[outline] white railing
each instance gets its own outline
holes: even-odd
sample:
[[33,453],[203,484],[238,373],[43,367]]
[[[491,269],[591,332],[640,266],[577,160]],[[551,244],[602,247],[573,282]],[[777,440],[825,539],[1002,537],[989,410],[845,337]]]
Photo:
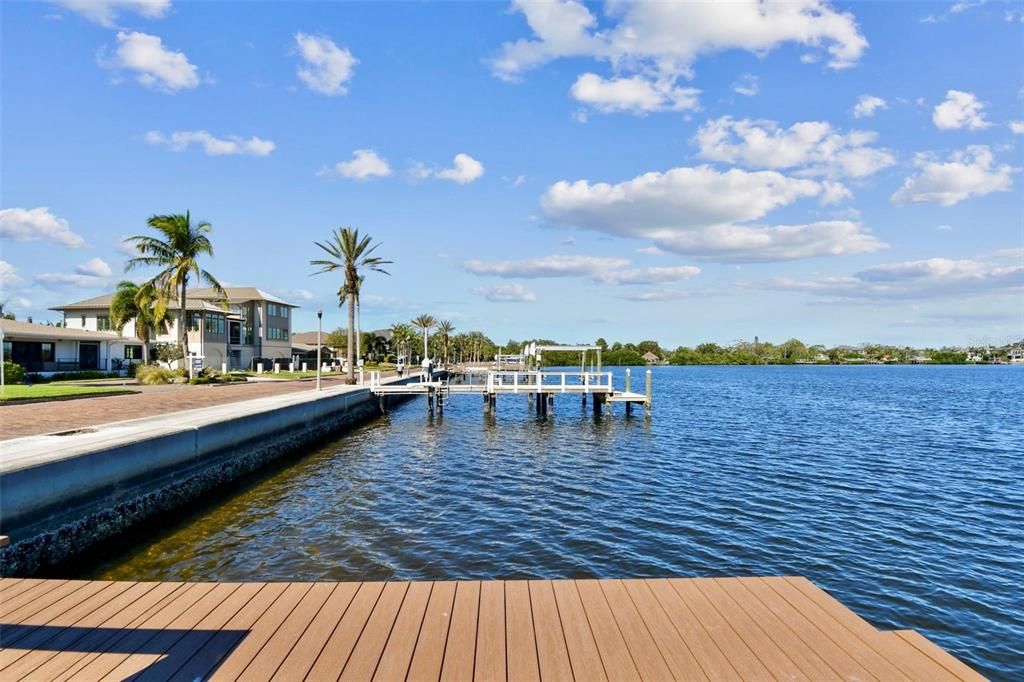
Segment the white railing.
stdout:
[[602,392],[614,390],[612,372],[555,372],[533,371],[492,371],[487,374],[486,390],[489,394],[501,389],[506,390],[511,387],[513,393],[550,391],[565,392],[584,392],[589,393],[595,390]]

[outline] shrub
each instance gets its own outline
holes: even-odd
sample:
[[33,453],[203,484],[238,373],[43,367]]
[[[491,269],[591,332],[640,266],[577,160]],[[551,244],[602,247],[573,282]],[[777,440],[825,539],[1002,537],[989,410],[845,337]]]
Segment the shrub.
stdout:
[[5,382],[10,383],[20,383],[23,379],[25,375],[25,369],[20,365],[8,360],[4,360],[3,367],[4,368]]
[[121,375],[117,372],[107,372],[95,370],[85,370],[87,371],[67,372],[56,372],[50,375],[44,375],[37,373],[31,373],[26,375],[27,380],[31,383],[45,383],[57,381],[83,380],[113,378],[117,378]]
[[170,370],[154,365],[142,365],[137,368],[136,373],[136,378],[139,383],[145,385],[157,385],[170,383],[174,377],[174,373]]

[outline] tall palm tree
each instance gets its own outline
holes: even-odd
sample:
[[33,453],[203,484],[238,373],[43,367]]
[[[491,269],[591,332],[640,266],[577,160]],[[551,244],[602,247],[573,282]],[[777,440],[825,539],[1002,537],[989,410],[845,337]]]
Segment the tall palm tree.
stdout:
[[392,263],[372,254],[381,244],[372,244],[371,236],[360,237],[358,229],[346,227],[337,229],[325,243],[314,242],[314,244],[329,255],[331,259],[311,260],[310,264],[321,268],[312,274],[320,274],[343,269],[344,275],[343,283],[338,292],[340,306],[348,303],[347,351],[348,371],[348,383],[354,383],[355,320],[356,314],[355,308],[361,286],[362,278],[360,271],[375,271],[384,274],[390,274],[382,266]]
[[411,342],[416,336],[408,324],[400,323],[395,323],[390,328],[392,336],[392,344],[395,349],[397,356],[402,356],[408,361]]
[[443,320],[437,323],[437,332],[441,335],[441,339],[445,363],[446,366],[448,366],[451,334],[456,330],[454,324],[448,320]]
[[188,340],[185,330],[187,322],[187,291],[189,280],[192,275],[209,286],[225,301],[227,297],[218,280],[208,271],[200,267],[199,259],[203,254],[213,257],[213,247],[207,235],[213,230],[211,223],[201,221],[193,226],[189,210],[185,214],[153,215],[147,221],[147,225],[160,233],[162,237],[144,236],[135,236],[128,238],[141,255],[131,259],[125,265],[126,271],[141,267],[155,266],[162,269],[147,283],[158,294],[156,305],[161,311],[166,309],[168,299],[177,296],[179,311],[177,330],[178,342],[184,349],[185,357],[188,358]]
[[166,306],[157,305],[159,295],[150,282],[140,286],[129,280],[123,280],[118,284],[110,305],[110,322],[120,332],[127,323],[134,320],[135,336],[142,342],[143,362],[149,364],[149,341],[153,332],[159,329],[166,329]]
[[428,331],[435,326],[436,322],[435,318],[433,316],[426,314],[422,314],[411,321],[412,326],[420,330],[423,337],[423,346],[424,352],[423,357],[425,358],[429,357],[428,346]]

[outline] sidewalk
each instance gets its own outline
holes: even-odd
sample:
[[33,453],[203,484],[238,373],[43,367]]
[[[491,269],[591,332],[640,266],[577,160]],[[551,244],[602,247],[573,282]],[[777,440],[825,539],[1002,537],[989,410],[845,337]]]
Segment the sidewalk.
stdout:
[[[0,406],[0,441],[26,436],[46,434],[155,415],[162,415],[180,411],[302,391],[314,391],[315,380],[294,380],[275,382],[254,382],[220,385],[173,385],[132,395],[104,396],[52,402]],[[322,381],[325,388],[343,385],[343,376],[324,376]]]

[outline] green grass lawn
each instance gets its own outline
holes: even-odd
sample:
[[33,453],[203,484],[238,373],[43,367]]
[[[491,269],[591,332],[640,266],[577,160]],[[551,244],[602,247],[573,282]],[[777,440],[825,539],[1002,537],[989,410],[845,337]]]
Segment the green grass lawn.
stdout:
[[29,385],[6,385],[0,393],[0,402],[10,402],[26,400],[52,400],[77,397],[84,397],[96,395],[123,394],[138,392],[122,388],[43,384]]

